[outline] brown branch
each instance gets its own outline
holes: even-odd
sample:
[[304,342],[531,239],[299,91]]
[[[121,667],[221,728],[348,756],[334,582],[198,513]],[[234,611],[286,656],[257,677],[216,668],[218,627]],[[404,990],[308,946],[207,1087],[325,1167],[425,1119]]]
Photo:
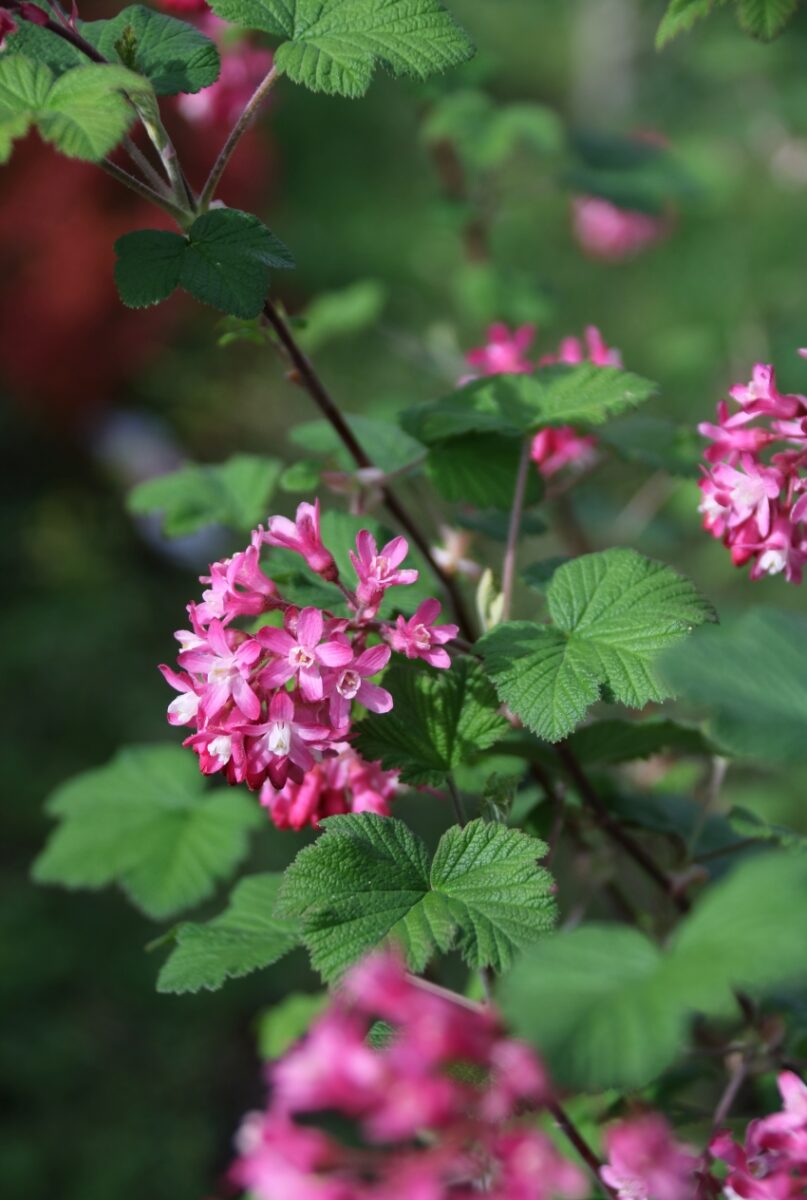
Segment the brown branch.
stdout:
[[[374,464],[353,432],[341,411],[320,378],[311,361],[297,342],[288,324],[273,303],[267,299],[263,308],[263,315],[274,331],[286,355],[295,369],[299,381],[305,388],[335,431],[358,467],[373,468]],[[472,643],[475,638],[473,627],[464,599],[455,579],[444,571],[437,562],[427,540],[412,517],[389,487],[384,483],[381,488],[385,506],[401,527],[410,537],[447,593],[464,636]]]

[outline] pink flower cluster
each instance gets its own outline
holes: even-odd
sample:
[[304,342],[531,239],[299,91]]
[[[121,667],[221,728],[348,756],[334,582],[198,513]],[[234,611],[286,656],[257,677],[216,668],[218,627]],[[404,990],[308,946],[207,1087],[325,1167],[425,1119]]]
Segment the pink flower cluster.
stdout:
[[[368,958],[349,973],[327,1012],[317,1020],[304,1039],[270,1069],[271,1096],[266,1110],[248,1115],[240,1131],[233,1180],[258,1200],[292,1197],[296,1200],[472,1200],[482,1192],[491,1200],[583,1200],[590,1192],[582,1172],[559,1155],[546,1135],[514,1119],[521,1105],[536,1109],[548,1099],[548,1082],[542,1068],[529,1048],[504,1036],[492,1011],[462,1006],[409,978],[396,954],[386,953]],[[387,1044],[374,1050],[368,1043],[368,1033],[377,1019],[392,1027]],[[336,1118],[331,1127],[350,1132],[342,1139],[317,1126],[317,1115]]]
[[618,1200],[693,1200],[697,1193],[696,1178],[703,1161],[691,1148],[683,1146],[675,1140],[665,1119],[658,1113],[647,1113],[621,1122],[609,1128],[603,1137],[608,1161],[601,1171],[602,1180],[616,1193]]
[[[587,362],[597,366],[621,366],[620,351],[608,347],[597,328],[593,326],[586,327],[583,338],[565,337],[555,353],[542,356],[536,364],[525,357],[535,335],[535,326],[527,324],[511,332],[506,325],[498,323],[488,328],[486,345],[470,350],[465,358],[477,373],[465,379],[486,375],[532,373],[538,367],[556,364],[577,365]],[[570,425],[542,429],[535,436],[532,447],[532,458],[543,476],[548,479],[567,466],[578,470],[589,465],[596,458],[596,438],[581,434]]]
[[572,226],[575,237],[581,247],[590,257],[608,262],[619,262],[636,256],[649,247],[666,237],[670,230],[671,224],[668,217],[656,216],[639,211],[622,208],[603,198],[591,196],[577,196],[572,201]]
[[736,567],[751,561],[751,579],[783,572],[788,582],[800,583],[807,558],[807,533],[804,522],[807,518],[807,397],[779,392],[772,366],[756,363],[750,383],[733,387],[729,394],[739,407],[732,413],[724,400],[717,405],[717,424],[701,423],[698,431],[712,442],[704,454],[708,464],[700,482],[702,497],[700,508],[705,529],[729,548]]
[[725,1195],[740,1200],[792,1200],[807,1195],[807,1086],[793,1072],[785,1071],[778,1076],[778,1084],[783,1103],[782,1111],[750,1122],[743,1146],[738,1145],[728,1131],[720,1132],[712,1141],[710,1150],[713,1157],[727,1164],[730,1172],[723,1184]]
[[[188,606],[191,629],[179,631],[178,671],[162,664],[161,673],[178,694],[167,709],[170,724],[194,728],[184,743],[196,752],[203,774],[223,772],[229,783],[242,783],[261,792],[261,800],[278,826],[298,828],[337,812],[368,810],[385,814],[396,785],[395,776],[365,762],[348,746],[354,703],[381,714],[392,709],[393,696],[373,679],[387,666],[392,650],[445,669],[451,664],[444,645],[458,634],[456,625],[434,625],[441,608],[436,600],[424,601],[409,621],[400,615],[395,624],[375,619],[387,589],[415,582],[419,572],[401,566],[409,550],[405,539],[397,536],[379,550],[372,534],[361,530],[350,557],[358,582],[352,591],[341,581],[332,553],[321,541],[319,503],[300,503],[294,521],[278,515],[254,532],[249,546],[226,560],[212,564],[201,600]],[[260,551],[264,545],[296,551],[319,577],[341,586],[352,614],[346,619],[314,606],[300,608],[287,601],[259,564]],[[235,624],[241,618],[255,619],[271,612],[277,622],[248,631]]]

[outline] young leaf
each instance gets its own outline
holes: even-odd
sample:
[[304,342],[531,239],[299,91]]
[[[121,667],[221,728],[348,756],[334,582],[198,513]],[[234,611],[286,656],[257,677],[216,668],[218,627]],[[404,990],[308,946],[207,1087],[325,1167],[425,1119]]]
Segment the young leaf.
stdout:
[[121,300],[129,307],[137,308],[160,302],[179,286],[202,302],[241,318],[251,319],[261,312],[268,287],[268,269],[290,268],[294,264],[287,249],[256,217],[236,209],[214,209],[195,220],[186,236],[143,229],[124,235],[115,242],[116,255],[115,278]]
[[656,35],[656,48],[660,50],[670,41],[681,33],[689,31],[697,21],[706,18],[717,3],[723,3],[725,0],[670,0],[666,11],[658,27]]
[[0,58],[0,162],[8,161],[13,141],[25,134],[46,100],[54,79],[47,67],[18,54],[12,54],[7,50]]
[[67,156],[95,162],[104,158],[120,141],[134,121],[136,113],[125,97],[153,99],[151,88],[142,77],[122,67],[92,64],[67,71],[54,82],[37,115],[37,126],[42,137]]
[[671,694],[655,667],[659,652],[684,638],[694,626],[715,618],[713,611],[691,582],[664,565],[624,548],[579,557],[556,570],[546,592],[552,627],[523,622],[507,623],[488,633],[479,644],[487,672],[495,684],[499,695],[535,734],[556,742],[572,731],[606,684],[615,699],[637,709],[652,700],[661,701]]
[[268,502],[283,466],[278,460],[251,455],[235,455],[221,464],[211,466],[191,464],[176,471],[141,483],[132,490],[127,499],[129,511],[138,515],[157,511],[163,513],[162,531],[169,537],[185,536],[206,525],[219,523],[240,531],[249,531],[266,518]]
[[[81,23],[79,32],[110,61],[122,64],[149,79],[157,95],[173,95],[179,93],[194,93],[216,82],[220,67],[219,55],[214,43],[197,29],[183,21],[140,5],[133,5],[122,10],[113,19]],[[127,43],[132,53],[125,53]]]
[[[402,471],[416,463],[424,454],[423,446],[392,423],[381,419],[354,414],[346,414],[347,423],[375,465],[385,473]],[[346,470],[355,470],[355,465],[330,423],[324,420],[313,420],[294,426],[289,433],[289,440],[308,454],[330,455]]]
[[327,834],[301,852],[286,873],[278,911],[301,920],[303,940],[311,953],[312,963],[328,981],[337,977],[354,961],[387,938],[401,945],[413,970],[422,970],[435,950],[446,951],[456,942],[469,965],[504,970],[512,961],[516,951],[540,938],[554,922],[555,908],[550,892],[551,876],[536,863],[548,850],[542,842],[506,827],[477,820],[446,831],[430,866],[427,847],[400,821],[367,813],[327,818],[323,823]]
[[227,21],[284,38],[275,55],[276,66],[292,80],[316,91],[358,98],[368,90],[376,64],[383,64],[395,74],[422,78],[465,61],[474,52],[468,37],[444,8],[441,0],[211,0],[214,12]]
[[450,772],[473,759],[480,751],[490,748],[508,729],[507,721],[499,715],[496,695],[478,663],[468,658],[456,658],[450,670],[442,671],[415,664],[397,664],[385,674],[384,683],[396,700],[391,713],[371,715],[358,724],[355,746],[368,761],[380,760],[385,768],[399,770],[403,780],[413,784],[441,784]]
[[306,351],[314,353],[327,344],[360,333],[376,324],[382,314],[387,298],[386,288],[377,280],[366,279],[357,281],[338,291],[321,293],[314,298],[303,313],[304,324],[300,331],[298,339]]
[[206,923],[181,923],[175,932],[175,947],[160,971],[157,983],[157,991],[171,993],[197,992],[201,989],[216,990],[229,978],[238,978],[274,963],[298,943],[298,934],[290,923],[274,916],[274,908],[282,879],[281,875],[268,873],[244,878],[237,884],[223,913]]
[[414,407],[402,415],[401,421],[404,428],[421,442],[430,445],[469,433],[525,434],[543,426],[561,424],[600,424],[610,417],[642,403],[655,393],[656,385],[618,368],[585,365],[542,367],[534,373],[491,376],[468,384],[437,402]]
[[763,608],[751,610],[725,628],[699,632],[689,643],[664,656],[659,669],[668,685],[689,702],[709,712],[708,730],[718,744],[733,754],[778,763],[794,764],[807,761],[807,617]]
[[59,787],[49,802],[49,811],[61,821],[33,866],[33,878],[38,882],[93,890],[117,882],[141,910],[154,919],[164,919],[196,904],[211,894],[218,880],[226,878],[246,853],[249,831],[260,824],[260,810],[248,796],[228,789],[209,792],[192,756],[177,746],[155,746],[124,749],[106,766],[85,772]]
[[765,41],[771,40],[779,34],[796,11],[798,0],[738,0],[738,17],[741,28],[753,36]]
[[293,992],[271,1008],[266,1009],[259,1015],[257,1036],[259,1056],[263,1059],[278,1059],[297,1041],[304,1035],[314,1021],[325,1009],[330,1001],[327,992],[309,993]]

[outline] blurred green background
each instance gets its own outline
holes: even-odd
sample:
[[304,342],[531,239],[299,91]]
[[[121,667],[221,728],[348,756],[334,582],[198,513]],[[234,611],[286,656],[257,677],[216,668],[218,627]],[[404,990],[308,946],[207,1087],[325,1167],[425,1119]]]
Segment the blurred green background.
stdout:
[[[347,410],[384,415],[440,394],[458,376],[463,350],[480,343],[490,320],[536,320],[541,352],[592,322],[623,352],[626,366],[662,384],[653,412],[689,425],[709,418],[729,383],[748,378],[753,360],[775,361],[786,389],[807,391],[807,366],[794,352],[807,338],[804,320],[804,218],[807,183],[807,12],[772,47],[753,43],[724,12],[657,55],[652,40],[663,4],[622,0],[451,0],[481,50],[475,61],[436,84],[420,86],[380,78],[363,102],[334,101],[282,85],[261,128],[250,186],[259,215],[294,249],[300,269],[275,284],[291,313],[358,280],[380,281],[387,297],[378,321],[316,353],[323,373]],[[199,569],[228,542],[199,538],[168,552],[151,525],[134,524],[121,503],[128,484],[184,454],[212,462],[236,450],[298,456],[286,436],[291,425],[315,417],[306,396],[288,385],[269,348],[240,343],[220,349],[217,315],[179,303],[160,316],[120,313],[111,290],[111,232],[98,250],[49,255],[36,276],[14,258],[15,230],[7,228],[0,250],[2,309],[16,331],[1,355],[4,536],[3,658],[8,686],[3,733],[4,791],[0,1056],[0,1175],[5,1195],[34,1200],[191,1200],[211,1193],[228,1159],[231,1130],[261,1090],[254,1045],[254,1013],[292,985],[308,986],[301,957],[208,996],[160,997],[153,991],[158,957],[142,949],[159,932],[115,894],[77,895],[33,888],[26,875],[49,826],[41,805],[50,788],[71,773],[102,762],[122,743],[172,738],[163,718],[168,698],[155,664],[168,659]],[[699,526],[695,484],[613,458],[574,492],[574,510],[594,547],[626,542],[684,569],[726,612],[755,602],[799,608],[803,594],[776,578],[752,586]],[[584,257],[570,232],[569,186],[592,134],[622,137],[650,131],[663,135],[674,164],[667,182],[649,188],[677,213],[671,236],[631,261],[610,265]],[[537,102],[561,120],[562,140],[518,144],[493,171],[466,170],[457,190],[422,130],[442,98],[462,89],[481,89],[497,104]],[[44,214],[38,234],[89,248],[95,208],[62,207],[55,161],[32,146],[3,173],[0,199],[17,214],[21,201]],[[282,864],[296,852],[301,838],[267,829],[253,862]],[[96,288],[100,313],[76,320],[73,288]],[[468,229],[482,221],[487,259],[468,262]],[[525,558],[546,557],[562,549],[551,535],[530,542]],[[766,789],[764,778],[738,779],[736,794]],[[786,809],[801,782],[792,779],[774,803]],[[65,178],[72,190],[92,169],[72,166]],[[81,373],[97,357],[104,369]]]

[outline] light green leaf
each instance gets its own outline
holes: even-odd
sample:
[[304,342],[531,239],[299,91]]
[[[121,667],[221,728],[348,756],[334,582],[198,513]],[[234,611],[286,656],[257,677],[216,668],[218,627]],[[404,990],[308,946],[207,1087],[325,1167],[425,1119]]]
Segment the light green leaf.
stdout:
[[752,610],[724,628],[700,631],[690,642],[663,657],[659,669],[669,687],[709,715],[708,730],[718,744],[732,754],[777,763],[794,764],[807,761],[807,618],[798,614],[760,608]]
[[8,49],[0,58],[0,162],[8,161],[13,141],[25,134],[46,100],[53,81],[52,75],[46,66],[32,61],[18,54],[11,54]]
[[689,31],[697,21],[703,19],[709,15],[716,3],[723,3],[725,0],[671,0],[659,25],[656,35],[656,48],[661,49],[670,41],[681,33]]
[[92,64],[67,71],[54,82],[37,115],[37,126],[42,137],[65,155],[90,161],[99,161],[115,148],[137,116],[127,99],[154,98],[150,86],[142,77],[122,67]]
[[225,20],[287,39],[277,48],[275,62],[289,78],[314,90],[351,97],[363,96],[369,86],[375,67],[380,63],[396,74],[422,78],[467,60],[473,49],[464,31],[455,23],[440,0],[213,0],[212,9]]
[[59,787],[49,802],[49,811],[61,820],[34,864],[33,877],[38,882],[93,890],[117,882],[141,910],[154,919],[167,918],[209,897],[218,881],[228,876],[247,851],[248,832],[261,823],[260,809],[248,795],[229,789],[207,790],[192,753],[175,746],[152,746],[121,750],[107,766],[85,772]]
[[665,699],[672,693],[655,668],[660,651],[682,640],[696,625],[715,618],[711,606],[699,594],[692,583],[666,566],[624,548],[579,557],[560,567],[553,575],[546,594],[553,626],[512,621],[493,630],[478,644],[485,666],[501,697],[532,731],[550,741],[558,741],[572,731],[606,684],[615,699],[633,708]]
[[756,813],[740,806],[733,806],[728,815],[728,822],[735,833],[741,837],[780,844],[788,850],[807,853],[807,834],[783,825],[767,822]]
[[[120,63],[146,77],[158,95],[173,95],[179,93],[194,93],[214,83],[218,78],[220,65],[218,52],[213,42],[188,23],[140,5],[133,5],[122,10],[113,19],[81,23],[80,30],[83,36],[111,62]],[[131,49],[127,54],[127,42]]]
[[[423,446],[413,438],[404,433],[390,421],[353,414],[346,414],[347,423],[362,447],[376,466],[385,473],[401,472],[416,463],[425,453]],[[330,423],[324,420],[306,421],[292,428],[289,433],[289,440],[309,455],[313,454],[332,456],[344,470],[354,471],[356,465]]]
[[[483,509],[494,508],[509,511],[512,506],[515,482],[521,454],[522,440],[519,438],[473,433],[436,444],[430,448],[427,463],[427,473],[438,492],[448,502],[463,502]],[[528,477],[525,503],[531,505],[539,502],[543,490],[537,469],[531,468]]]
[[262,1059],[276,1059],[285,1054],[288,1049],[304,1035],[314,1021],[327,1007],[329,1000],[328,992],[310,993],[295,992],[288,995],[277,1004],[263,1011],[258,1018],[258,1051]]
[[228,978],[238,978],[273,964],[297,944],[299,935],[291,924],[274,916],[274,909],[282,879],[281,875],[268,873],[244,878],[237,884],[223,913],[204,924],[181,923],[175,933],[176,945],[160,971],[156,990],[168,993],[196,992],[201,989],[218,990]]
[[237,210],[224,208],[210,211],[195,220],[186,236],[150,230],[139,230],[122,236],[115,244],[116,255],[115,278],[121,300],[129,307],[141,307],[160,302],[179,286],[202,302],[241,318],[254,318],[261,312],[269,285],[268,270],[292,267],[293,261],[284,245],[254,216]]
[[384,686],[393,694],[395,705],[391,713],[370,715],[358,724],[355,746],[368,761],[380,760],[385,768],[400,771],[402,779],[409,783],[439,785],[456,768],[473,760],[479,752],[492,746],[508,729],[507,721],[499,715],[496,695],[478,663],[468,658],[455,658],[449,670],[438,670],[414,663],[397,664],[384,675]]
[[552,876],[537,864],[549,850],[543,842],[501,824],[475,820],[463,827],[454,826],[443,835],[431,864],[431,887],[448,897],[449,909],[459,928],[459,946],[466,961],[474,967],[492,966],[497,972],[507,971],[513,963],[516,953],[553,927],[556,919],[556,906],[551,894]]
[[739,22],[742,29],[753,36],[765,41],[771,40],[779,34],[796,11],[798,0],[737,0]]
[[401,417],[402,426],[422,443],[429,445],[469,433],[499,433],[507,435],[523,435],[544,426],[563,424],[598,424],[645,401],[655,393],[656,385],[618,368],[585,365],[542,367],[534,373],[490,376],[468,384],[441,400],[409,409]]
[[402,947],[413,970],[422,970],[435,950],[448,951],[456,938],[468,964],[506,969],[517,951],[542,936],[555,920],[555,906],[550,894],[551,876],[536,863],[548,850],[542,842],[507,827],[475,820],[461,830],[454,827],[443,836],[430,866],[427,848],[401,821],[366,813],[328,818],[323,823],[327,834],[301,852],[286,873],[278,911],[298,919],[314,965],[327,981],[336,978],[356,959],[390,938]]
[[163,532],[170,537],[185,536],[206,525],[219,523],[240,531],[249,531],[267,517],[267,505],[282,468],[278,460],[252,455],[236,455],[217,465],[190,464],[176,471],[141,483],[132,490],[127,499],[128,510],[137,515],[155,512],[163,512]]
[[483,92],[470,90],[453,91],[439,100],[430,111],[422,127],[422,134],[426,141],[433,144],[447,141],[453,144],[465,167],[473,171],[487,171],[499,166],[523,144],[542,154],[554,154],[563,146],[563,129],[557,114],[547,107],[533,103],[497,105]]
[[609,765],[641,759],[672,750],[682,756],[701,756],[713,754],[715,750],[698,728],[665,718],[651,718],[641,721],[614,719],[597,721],[574,732],[569,738],[569,747],[580,761],[587,764]]
[[754,859],[736,868],[726,880],[712,885],[690,916],[680,925],[669,950],[663,954],[640,931],[615,925],[589,925],[547,938],[526,952],[500,986],[500,1003],[515,1032],[531,1041],[546,1059],[556,1082],[571,1088],[594,1091],[606,1087],[639,1088],[652,1081],[676,1060],[689,1019],[696,1013],[730,1014],[737,1009],[732,990],[744,986],[759,995],[804,977],[807,972],[807,923],[803,920],[807,892],[807,860],[778,853]]
[[306,351],[312,353],[328,344],[360,333],[376,324],[382,313],[387,297],[385,286],[376,280],[367,279],[357,281],[341,290],[321,293],[314,298],[304,311],[303,316],[304,323],[297,338]]
[[536,1045],[557,1084],[590,1091],[612,1086],[634,1088],[646,1084],[673,1062],[682,1042],[686,1014],[676,996],[659,984],[662,955],[643,933],[625,926],[589,924],[568,933],[553,935],[531,949],[501,983],[498,998],[504,1014],[516,1033]]

